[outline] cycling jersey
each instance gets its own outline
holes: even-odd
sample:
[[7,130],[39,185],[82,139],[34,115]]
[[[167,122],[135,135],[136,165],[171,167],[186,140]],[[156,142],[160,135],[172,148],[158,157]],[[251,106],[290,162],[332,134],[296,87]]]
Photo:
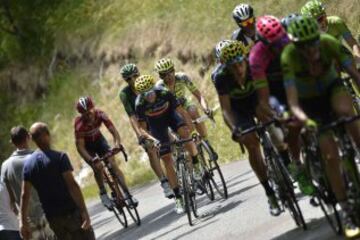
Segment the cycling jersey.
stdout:
[[137,95],[135,106],[136,112],[137,117],[139,121],[146,121],[150,124],[157,121],[159,119],[166,117],[171,111],[175,111],[176,108],[180,105],[173,94],[166,89],[158,86],[153,89],[156,95],[156,100],[152,103],[146,100],[144,94]]
[[234,113],[235,118],[236,122],[236,127],[240,127],[241,129],[245,129],[255,125],[254,119],[256,106],[257,106],[257,98],[254,89],[253,85],[253,81],[251,77],[250,69],[248,69],[246,82],[243,88],[236,83],[232,75],[227,71],[225,66],[221,65],[216,68],[212,75],[213,81],[215,85],[218,95],[229,95],[231,104],[231,108]]
[[294,43],[288,44],[283,51],[281,57],[281,61],[284,78],[284,82],[285,88],[294,85],[296,86],[299,98],[310,98],[323,95],[323,94],[327,89],[339,76],[335,66],[335,61],[339,63],[344,67],[348,66],[352,64],[352,60],[342,49],[341,43],[333,37],[327,34],[321,34],[319,42],[320,52],[319,60],[315,63],[309,64],[307,59],[303,55],[296,47]]
[[86,142],[93,142],[100,138],[102,135],[100,131],[101,126],[103,122],[108,129],[114,127],[113,123],[112,122],[104,112],[98,109],[95,109],[95,119],[93,123],[90,123],[83,118],[82,116],[78,116],[76,117],[74,126],[75,132],[75,136],[77,139],[82,138],[84,138]]
[[137,95],[136,94],[132,89],[130,86],[125,86],[119,93],[119,97],[121,101],[128,116],[132,116],[135,115],[135,103]]
[[[137,116],[139,121],[146,121],[148,125],[150,133],[157,139],[162,143],[168,143],[169,141],[168,129],[169,127],[176,132],[180,127],[185,126],[184,121],[176,111],[176,108],[180,105],[173,94],[166,89],[161,87],[157,86],[154,91],[156,95],[156,99],[155,102],[151,103],[146,100],[143,94],[138,95],[135,106]],[[170,146],[161,146],[160,151],[161,156],[171,152]]]
[[[175,81],[174,92],[173,92],[175,96],[182,104],[186,109],[192,105],[191,101],[190,99],[186,97],[186,89],[187,89],[192,93],[193,93],[198,90],[197,88],[187,75],[184,73],[180,72],[175,74]],[[162,87],[167,88],[167,86],[163,80],[160,80],[157,82],[157,86],[161,86]]]
[[255,43],[255,36],[252,38],[246,35],[243,30],[244,29],[240,28],[236,30],[235,30],[232,35],[231,39],[234,40],[236,40],[242,42],[248,49],[247,53],[248,52],[250,52],[250,50]]
[[329,16],[327,17],[328,25],[327,34],[331,35],[341,41],[341,40],[346,39],[351,36],[352,36],[351,32],[348,28],[345,23],[340,17],[336,16]]
[[280,60],[281,52],[284,47],[290,42],[287,36],[284,36],[279,42],[278,46],[276,48],[277,53],[268,45],[260,41],[255,44],[251,50],[249,58],[249,62],[255,89],[263,88],[264,87],[269,86],[271,95],[275,96],[282,104],[286,104],[286,97],[285,90],[283,86],[283,78]]

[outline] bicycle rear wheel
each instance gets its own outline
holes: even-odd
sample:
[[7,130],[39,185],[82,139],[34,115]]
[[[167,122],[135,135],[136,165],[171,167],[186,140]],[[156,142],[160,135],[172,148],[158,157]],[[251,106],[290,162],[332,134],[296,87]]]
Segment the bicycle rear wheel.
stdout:
[[225,180],[223,174],[217,161],[211,160],[210,155],[211,157],[211,151],[207,145],[203,140],[200,145],[201,152],[203,152],[204,157],[206,160],[208,164],[209,170],[209,175],[210,181],[218,193],[222,198],[227,199],[228,197],[228,192]]
[[108,185],[111,191],[111,200],[113,204],[113,207],[111,211],[114,213],[117,219],[124,228],[127,228],[128,226],[127,218],[123,209],[124,205],[122,203],[122,196],[120,192],[120,190],[111,177],[110,177],[106,174],[104,174],[106,179],[106,181],[105,181]]

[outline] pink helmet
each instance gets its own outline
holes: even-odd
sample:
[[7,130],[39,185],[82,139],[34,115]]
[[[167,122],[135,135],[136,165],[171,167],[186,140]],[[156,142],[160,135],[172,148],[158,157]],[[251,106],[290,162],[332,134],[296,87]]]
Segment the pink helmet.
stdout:
[[280,20],[273,16],[263,16],[257,19],[256,28],[257,33],[260,39],[261,40],[267,43],[272,43],[284,36],[286,33],[284,29],[281,24]]

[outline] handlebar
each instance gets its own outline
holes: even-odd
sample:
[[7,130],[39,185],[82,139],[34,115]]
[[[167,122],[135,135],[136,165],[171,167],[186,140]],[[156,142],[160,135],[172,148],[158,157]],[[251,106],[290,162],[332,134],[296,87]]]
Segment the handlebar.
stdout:
[[276,122],[278,122],[278,120],[274,119],[272,120],[271,120],[265,123],[261,123],[247,129],[245,129],[245,130],[241,132],[241,136],[257,131],[263,129]]
[[122,153],[126,162],[128,161],[128,156],[124,148],[122,147],[120,148],[113,148],[110,150],[104,155],[100,158],[99,157],[98,161],[104,161],[109,158],[119,153],[119,152],[123,152]]
[[173,146],[177,146],[180,147],[184,144],[188,142],[194,141],[194,142],[198,140],[199,139],[199,135],[195,134],[190,138],[177,140],[167,143],[160,144],[161,147]]
[[331,122],[331,123],[319,128],[319,133],[324,132],[331,129],[337,128],[339,126],[350,123],[359,119],[360,119],[360,115],[355,115],[357,116],[346,117],[342,117],[335,121]]
[[[192,121],[193,124],[198,124],[204,122],[209,119],[213,121],[214,122],[215,122],[214,118],[208,115],[203,115],[198,118],[193,120]],[[213,114],[214,115],[220,107],[218,104],[217,106],[216,106],[212,109],[211,110],[211,111]]]

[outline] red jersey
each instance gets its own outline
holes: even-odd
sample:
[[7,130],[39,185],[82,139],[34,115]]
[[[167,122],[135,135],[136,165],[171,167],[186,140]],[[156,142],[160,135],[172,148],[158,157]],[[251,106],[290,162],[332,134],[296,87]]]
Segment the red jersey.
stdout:
[[96,109],[95,110],[95,119],[93,123],[90,123],[87,121],[81,116],[77,116],[75,119],[74,127],[76,140],[77,139],[82,138],[84,138],[86,142],[92,142],[98,139],[101,135],[100,128],[103,122],[108,129],[114,126],[112,122],[104,112],[100,110]]

